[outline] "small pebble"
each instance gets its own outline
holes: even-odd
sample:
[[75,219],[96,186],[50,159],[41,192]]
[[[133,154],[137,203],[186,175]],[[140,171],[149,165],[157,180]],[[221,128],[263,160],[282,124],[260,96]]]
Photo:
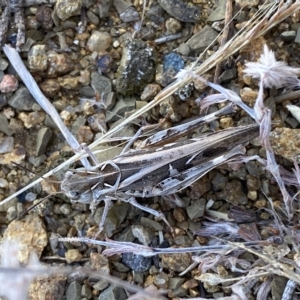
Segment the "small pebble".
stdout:
[[6,61],[8,60],[4,58],[0,58],[0,70],[2,71],[6,70],[6,69],[9,65],[8,61]]
[[106,289],[109,285],[108,282],[103,279],[104,280],[100,280],[93,285],[93,289],[97,291],[102,291]]
[[46,80],[40,83],[39,86],[44,94],[46,95],[44,96],[51,98],[57,95],[57,94],[61,88],[60,84],[59,84],[57,79],[46,79]]
[[122,258],[122,263],[123,263],[131,269],[138,272],[144,272],[150,269],[150,268],[152,264],[152,258],[150,257],[146,257],[132,253],[123,253]]
[[33,71],[40,72],[42,72],[46,70],[48,66],[47,55],[46,50],[46,46],[44,45],[34,45],[30,50],[28,53],[28,64],[29,68]]
[[12,137],[4,137],[0,142],[0,154],[8,153],[12,151],[13,151],[14,147],[14,138]]
[[123,288],[115,285],[110,285],[110,287],[103,291],[98,298],[98,300],[124,300],[128,299],[128,298]]
[[87,299],[92,299],[93,295],[91,288],[88,285],[84,284],[81,289],[81,296],[86,298]]
[[199,52],[204,50],[207,46],[211,45],[215,42],[218,35],[218,32],[211,28],[211,26],[207,25],[206,26],[191,37],[187,42],[187,43],[193,51]]
[[95,270],[100,271],[106,274],[110,274],[110,266],[108,258],[99,253],[96,253],[94,252],[90,254],[91,263],[91,267]]
[[72,249],[68,250],[65,254],[65,257],[68,264],[78,261],[80,261],[82,257],[82,254],[77,250],[79,249]]
[[180,254],[163,254],[161,255],[161,259],[162,267],[168,269],[170,269],[176,272],[183,272],[191,263],[192,262],[190,253],[184,253]]
[[98,72],[101,74],[108,74],[111,69],[113,61],[113,58],[108,54],[100,54],[96,60],[96,65],[98,68]]
[[14,220],[17,216],[17,210],[15,206],[12,206],[7,209],[6,217],[8,221],[10,221]]
[[181,27],[181,22],[180,22],[177,20],[173,18],[169,18],[168,20],[167,18],[165,25],[168,33],[170,34],[174,34],[180,31],[182,26]]
[[47,55],[48,65],[47,73],[49,78],[56,78],[61,75],[69,73],[74,69],[74,64],[70,56],[66,53],[58,53],[54,51],[50,50],[52,51],[48,51]]
[[141,95],[141,100],[146,101],[151,100],[159,93],[161,89],[160,85],[156,84],[148,84],[144,89]]
[[63,204],[62,206],[61,204],[60,211],[61,213],[67,216],[71,214],[72,210],[71,206],[68,204]]
[[57,15],[60,19],[64,21],[73,16],[79,15],[81,10],[82,4],[82,0],[57,0],[55,5],[55,9],[54,9]]
[[6,74],[3,78],[0,84],[0,91],[3,93],[13,92],[13,91],[17,90],[19,84],[17,79],[14,75]]
[[120,14],[120,18],[122,21],[126,23],[130,22],[139,21],[140,19],[139,13],[137,11],[135,7],[131,6],[125,10],[125,11]]
[[139,240],[139,242],[146,246],[148,246],[153,238],[153,231],[143,226],[139,225],[133,225],[132,228],[132,232],[135,237]]
[[119,41],[114,41],[113,43],[113,47],[116,48],[118,48],[120,45]]
[[69,300],[81,300],[81,284],[79,282],[75,281],[74,281],[70,283],[66,292],[66,299]]
[[174,219],[178,222],[184,222],[182,221],[186,220],[186,214],[184,209],[180,208],[175,208],[173,211],[173,215]]
[[90,37],[87,43],[87,45],[88,49],[92,52],[99,52],[104,51],[109,48],[110,45],[112,40],[111,39],[111,35],[110,37],[109,33],[105,32],[94,31]]
[[8,181],[6,179],[2,178],[0,178],[0,188],[7,188],[8,186]]
[[45,30],[51,30],[53,26],[54,22],[53,24],[52,14],[53,12],[52,8],[45,5],[40,5],[37,10],[36,15],[37,20]]
[[203,198],[200,199],[195,201],[194,204],[188,207],[187,208],[187,213],[190,219],[192,220],[197,219],[203,216],[205,211],[206,200]]
[[189,55],[191,50],[190,46],[185,43],[182,43],[182,45],[181,43],[177,49],[177,52],[182,55],[184,56],[188,56]]
[[27,88],[24,86],[22,84],[10,98],[8,102],[8,104],[14,108],[18,111],[28,111],[32,110],[33,105],[36,103],[34,99]]
[[169,276],[165,273],[163,272],[158,273],[160,274],[155,275],[154,280],[154,282],[153,282],[157,288],[166,289],[167,289],[169,280]]

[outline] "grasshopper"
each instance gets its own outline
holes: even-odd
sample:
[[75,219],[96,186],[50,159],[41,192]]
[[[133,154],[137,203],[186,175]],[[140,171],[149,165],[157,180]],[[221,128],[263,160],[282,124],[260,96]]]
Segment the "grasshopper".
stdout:
[[[161,131],[144,140],[139,149],[123,152],[112,160],[99,164],[91,170],[79,169],[71,170],[67,172],[61,186],[62,191],[74,202],[87,203],[94,209],[99,202],[104,201],[105,205],[101,221],[99,225],[99,231],[103,229],[106,216],[112,200],[121,200],[129,203],[160,218],[171,228],[163,213],[141,205],[136,201],[136,197],[143,197],[165,196],[173,194],[189,186],[212,169],[222,164],[237,155],[244,154],[244,145],[259,134],[259,126],[255,124],[226,129],[218,132],[209,133],[199,137],[178,142],[172,142],[178,137],[186,134],[186,132],[216,119],[221,115],[234,112],[230,105],[221,110],[185,124]],[[131,145],[138,134],[127,144]]]

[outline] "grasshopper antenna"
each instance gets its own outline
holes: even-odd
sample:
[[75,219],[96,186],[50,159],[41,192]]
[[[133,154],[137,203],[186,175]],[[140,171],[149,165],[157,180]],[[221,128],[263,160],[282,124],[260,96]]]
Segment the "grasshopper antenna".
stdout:
[[[63,192],[56,192],[48,195],[42,199],[38,202],[32,205],[23,212],[20,215],[13,219],[13,220],[17,219],[21,219],[22,218],[30,211],[36,207],[47,199],[51,196],[59,194],[63,194]],[[11,163],[15,165],[19,168],[27,171],[32,173],[33,174],[37,176],[39,176],[38,174],[31,170],[15,162],[11,161]],[[61,183],[61,181],[57,181],[49,179],[50,178],[45,178],[42,176],[40,176],[43,180],[54,183]]]

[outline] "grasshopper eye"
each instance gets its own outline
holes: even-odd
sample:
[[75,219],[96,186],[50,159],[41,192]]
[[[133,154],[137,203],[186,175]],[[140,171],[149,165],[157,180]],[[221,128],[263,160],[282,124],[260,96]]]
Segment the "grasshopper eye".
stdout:
[[79,192],[75,191],[69,191],[68,193],[68,197],[72,199],[76,199],[80,196]]
[[69,179],[73,174],[74,176],[74,172],[72,171],[67,171],[65,174],[65,179]]

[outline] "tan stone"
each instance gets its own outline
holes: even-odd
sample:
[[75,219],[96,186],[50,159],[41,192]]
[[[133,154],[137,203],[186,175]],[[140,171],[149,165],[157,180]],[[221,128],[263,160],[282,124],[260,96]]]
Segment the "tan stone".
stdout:
[[35,214],[27,215],[23,220],[15,220],[10,223],[4,233],[3,240],[13,241],[12,240],[19,242],[18,260],[23,264],[27,264],[31,252],[35,252],[39,258],[48,242],[45,226],[40,217]]
[[68,250],[65,254],[65,256],[67,263],[72,263],[78,261],[80,261],[82,257],[82,254],[77,250],[79,249],[72,249]]

